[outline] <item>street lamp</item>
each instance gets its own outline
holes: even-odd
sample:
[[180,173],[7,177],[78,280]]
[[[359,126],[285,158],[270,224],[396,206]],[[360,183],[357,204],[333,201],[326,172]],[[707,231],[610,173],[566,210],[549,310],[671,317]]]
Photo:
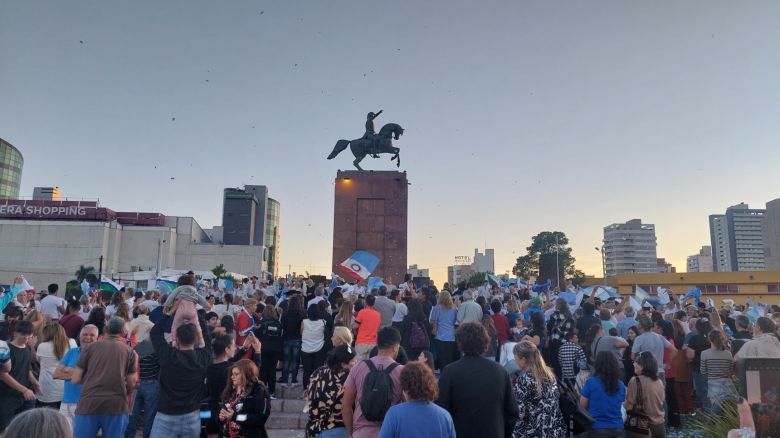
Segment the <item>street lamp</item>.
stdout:
[[167,243],[165,239],[158,239],[158,247],[157,258],[156,273],[156,277],[159,277],[161,253],[161,247],[163,243]]
[[601,253],[602,260],[602,264],[603,276],[604,285],[607,285],[606,263],[606,262],[604,246],[601,247],[596,247],[594,248],[596,251]]

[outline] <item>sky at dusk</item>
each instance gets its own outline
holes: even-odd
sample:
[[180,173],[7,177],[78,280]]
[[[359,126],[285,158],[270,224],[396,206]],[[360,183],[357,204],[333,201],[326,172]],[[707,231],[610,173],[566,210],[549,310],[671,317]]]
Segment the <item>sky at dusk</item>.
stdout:
[[[396,144],[409,179],[409,263],[427,267],[440,286],[446,278],[446,267],[457,255],[473,255],[474,248],[496,248],[496,271],[505,273],[539,231],[560,230],[569,236],[579,268],[592,275],[601,274],[600,246],[603,226],[636,218],[657,225],[658,253],[683,271],[686,257],[709,243],[707,216],[743,201],[757,208],[780,195],[777,170],[780,165],[780,1],[692,1],[680,2],[575,1],[415,2],[341,1],[49,1],[0,2],[0,136],[22,150],[25,160],[21,194],[30,197],[34,186],[59,185],[68,198],[99,198],[104,206],[121,211],[158,211],[168,215],[193,216],[204,228],[221,224],[222,188],[263,183],[281,204],[281,270],[330,274],[333,217],[333,182],[337,169],[351,169],[349,152],[330,162],[325,159],[338,139],[360,138],[367,111],[385,110],[375,123],[399,122],[406,132]],[[395,170],[386,155],[362,162],[366,169]]]

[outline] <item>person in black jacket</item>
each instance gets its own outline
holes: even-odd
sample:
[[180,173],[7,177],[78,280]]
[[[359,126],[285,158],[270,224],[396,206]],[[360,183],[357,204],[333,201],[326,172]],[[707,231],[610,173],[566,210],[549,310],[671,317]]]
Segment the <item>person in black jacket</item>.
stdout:
[[519,415],[518,405],[515,400],[509,376],[502,366],[494,361],[481,357],[487,349],[490,338],[481,323],[472,321],[460,325],[456,332],[456,342],[462,354],[461,359],[451,363],[443,369],[439,382],[439,396],[437,404],[449,411],[455,424],[456,434],[459,438],[511,437]]
[[[404,318],[400,325],[401,341],[401,345],[412,359],[415,361],[423,350],[430,350],[431,331],[431,327],[427,317],[423,310],[421,301],[412,299],[407,303],[408,313]],[[415,339],[415,346],[412,346],[412,331],[415,326],[422,329],[426,337],[424,346],[420,339]]]
[[[160,395],[157,412],[150,436],[170,437],[187,436],[200,436],[200,409],[203,385],[207,368],[212,363],[212,350],[211,341],[205,319],[202,312],[198,313],[198,326],[189,323],[179,326],[176,331],[177,347],[173,347],[164,340],[164,329],[178,306],[178,300],[169,311],[151,330],[150,335],[160,366]],[[202,348],[196,345],[205,345]]]
[[276,385],[276,377],[277,363],[282,360],[283,344],[283,336],[282,325],[279,319],[277,311],[274,306],[268,305],[264,309],[259,326],[255,330],[255,337],[261,341],[262,347],[261,351],[260,380],[266,384],[270,392],[271,399],[275,399]]
[[228,382],[222,396],[223,404],[218,417],[222,422],[222,436],[232,436],[237,435],[246,438],[268,438],[265,428],[265,424],[270,414],[271,404],[269,393],[265,385],[259,380],[257,367],[251,360],[240,360],[231,367]]

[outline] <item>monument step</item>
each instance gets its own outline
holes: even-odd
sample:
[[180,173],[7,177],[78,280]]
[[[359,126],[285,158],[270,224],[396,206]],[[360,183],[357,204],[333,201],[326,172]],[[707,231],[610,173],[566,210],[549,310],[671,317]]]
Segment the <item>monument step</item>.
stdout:
[[272,400],[271,404],[271,408],[273,413],[302,413],[304,407],[307,402],[303,399],[283,399],[281,398],[276,400]]
[[266,423],[266,429],[298,429],[303,430],[305,427],[308,420],[308,415],[301,412],[297,413],[277,412],[272,411]]
[[281,386],[281,384],[277,384],[276,390],[276,394],[278,399],[302,399],[303,392],[303,388],[300,384],[296,386]]

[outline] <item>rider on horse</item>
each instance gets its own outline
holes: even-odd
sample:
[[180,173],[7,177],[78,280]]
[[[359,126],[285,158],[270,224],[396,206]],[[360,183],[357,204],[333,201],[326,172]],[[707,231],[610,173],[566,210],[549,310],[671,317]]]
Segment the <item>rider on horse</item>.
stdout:
[[381,114],[383,110],[381,110],[376,113],[370,112],[367,114],[367,118],[365,123],[365,127],[366,131],[363,138],[372,142],[372,147],[370,153],[373,158],[378,158],[377,152],[378,152],[381,140],[376,138],[376,134],[373,120]]

